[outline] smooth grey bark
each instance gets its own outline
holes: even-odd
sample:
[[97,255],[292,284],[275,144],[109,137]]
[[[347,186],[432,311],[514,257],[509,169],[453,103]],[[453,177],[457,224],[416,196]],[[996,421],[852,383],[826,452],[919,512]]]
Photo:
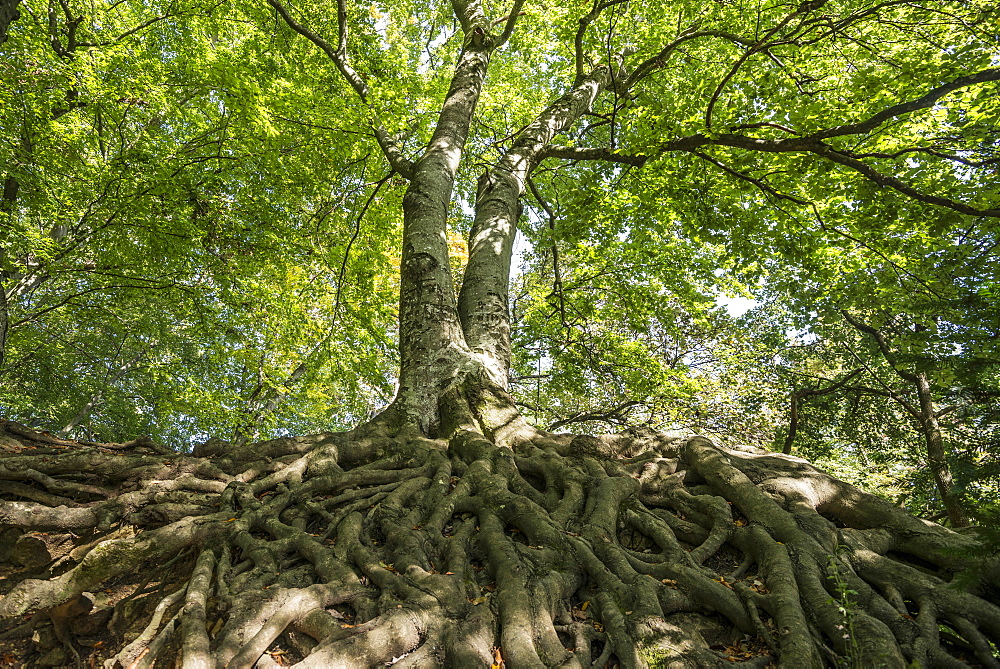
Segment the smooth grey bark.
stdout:
[[541,159],[543,151],[557,134],[567,129],[592,107],[597,97],[610,81],[610,69],[602,66],[577,83],[566,93],[542,112],[517,137],[512,146],[491,170],[481,177],[476,198],[474,223],[470,232],[468,263],[464,273],[458,306],[466,342],[482,361],[500,387],[507,388],[510,359],[510,319],[508,303],[508,289],[512,251],[520,212],[519,198],[525,193],[530,172]]
[[403,199],[403,238],[399,316],[401,365],[398,397],[407,412],[416,417],[421,428],[429,434],[436,429],[438,397],[469,365],[469,352],[462,334],[454,293],[454,283],[448,260],[447,219],[456,175],[477,102],[485,80],[492,46],[489,39],[470,39],[460,57],[429,145],[415,166],[412,179]]

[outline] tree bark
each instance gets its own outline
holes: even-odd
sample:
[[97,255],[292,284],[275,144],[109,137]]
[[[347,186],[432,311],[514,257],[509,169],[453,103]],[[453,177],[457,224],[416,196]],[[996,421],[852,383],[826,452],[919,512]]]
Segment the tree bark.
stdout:
[[954,527],[967,527],[969,522],[960,500],[954,491],[954,482],[947,460],[943,438],[934,404],[932,391],[925,372],[919,372],[915,377],[915,384],[919,400],[921,430],[923,435],[930,468],[947,513],[949,521]]
[[889,396],[914,417],[918,424],[934,479],[950,522],[956,527],[964,527],[970,524],[959,497],[954,492],[953,478],[947,460],[943,439],[938,420],[938,413],[934,405],[932,390],[926,373],[922,371],[909,371],[899,366],[884,335],[877,329],[863,322],[846,311],[841,311],[845,318],[856,329],[870,336],[876,344],[882,356],[896,375],[901,379],[911,385],[917,395],[918,405],[915,407],[896,392],[890,392]]
[[468,263],[463,277],[458,306],[466,342],[482,361],[494,381],[503,388],[507,389],[510,360],[510,322],[508,292],[511,258],[520,210],[519,198],[525,193],[529,174],[542,157],[543,151],[557,134],[573,125],[593,104],[610,79],[610,69],[602,66],[579,82],[545,110],[517,136],[511,147],[491,170],[480,178],[475,205],[475,217],[470,234]]
[[8,39],[8,32],[10,24],[17,20],[20,16],[20,12],[17,8],[21,0],[0,0],[0,45]]
[[403,201],[403,229],[399,320],[401,368],[397,400],[427,434],[435,433],[439,422],[437,406],[440,394],[470,369],[469,352],[462,333],[455,300],[454,283],[448,259],[447,216],[451,203],[455,178],[473,115],[486,75],[492,45],[485,39],[476,44],[470,39],[460,58],[429,146],[417,162]]

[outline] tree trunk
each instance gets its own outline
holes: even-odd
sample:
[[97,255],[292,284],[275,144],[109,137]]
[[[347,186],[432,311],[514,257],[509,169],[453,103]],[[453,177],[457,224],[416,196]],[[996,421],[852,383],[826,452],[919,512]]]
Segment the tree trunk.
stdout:
[[412,179],[403,200],[404,221],[399,318],[401,367],[397,401],[406,412],[415,419],[424,433],[435,434],[439,421],[437,407],[439,395],[470,369],[468,350],[461,329],[448,257],[447,236],[447,215],[451,202],[455,177],[474,111],[484,81],[489,60],[489,44],[470,44],[461,55],[429,146],[415,167]]
[[950,522],[954,527],[966,527],[969,523],[959,497],[955,494],[953,478],[948,464],[943,440],[929,382],[925,373],[921,372],[916,375],[915,383],[919,400],[921,429],[924,439],[930,468]]
[[0,45],[8,39],[8,31],[10,24],[17,20],[20,16],[20,12],[17,8],[21,0],[0,0]]
[[464,335],[469,346],[479,357],[495,382],[503,388],[507,388],[511,349],[508,292],[511,258],[520,210],[519,198],[524,194],[530,172],[538,162],[544,149],[558,133],[569,127],[590,108],[610,79],[610,71],[604,66],[579,82],[544,111],[518,135],[509,151],[500,159],[495,167],[480,178],[475,205],[475,216],[470,235],[469,258],[463,278],[459,301],[459,309]]
[[950,522],[955,527],[964,527],[969,524],[959,496],[955,494],[952,475],[948,464],[930,383],[924,371],[909,371],[899,366],[883,334],[877,329],[861,321],[847,312],[841,311],[846,320],[858,330],[871,336],[882,355],[894,373],[901,379],[912,386],[916,393],[918,403],[916,407],[900,394],[887,388],[889,396],[915,419],[925,444],[925,448],[934,479]]

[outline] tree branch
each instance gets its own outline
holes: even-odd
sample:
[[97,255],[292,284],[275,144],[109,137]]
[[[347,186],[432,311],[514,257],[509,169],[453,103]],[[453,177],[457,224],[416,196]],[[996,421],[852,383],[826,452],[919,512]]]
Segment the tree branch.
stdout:
[[847,382],[863,370],[859,368],[852,371],[842,379],[823,389],[807,388],[797,390],[792,393],[790,399],[790,409],[789,430],[783,446],[782,453],[789,455],[797,432],[798,422],[798,405],[801,400],[807,397],[828,395],[844,387]]
[[513,32],[516,25],[517,21],[520,16],[525,0],[515,0],[511,10],[507,17],[503,31],[496,42],[496,48],[503,46],[509,39]]
[[[884,388],[884,395],[896,402],[913,417],[919,421],[920,419],[920,411],[881,379],[882,378],[869,367],[853,349],[846,345],[844,346],[855,359],[872,377],[876,382]],[[873,389],[863,388],[863,391],[878,395],[883,394]]]
[[838,136],[862,134],[868,133],[887,120],[905,114],[922,109],[930,108],[938,100],[953,91],[979,83],[1000,80],[1000,68],[991,68],[972,74],[964,76],[933,89],[923,96],[915,100],[895,104],[875,114],[864,121],[856,123],[842,125],[819,131],[807,137],[819,140]]
[[752,46],[753,42],[735,34],[719,30],[696,30],[692,27],[680,33],[676,39],[664,46],[661,50],[638,65],[626,79],[622,86],[622,90],[627,90],[654,70],[665,66],[667,60],[674,50],[685,42],[703,37],[720,37],[744,46]]
[[896,366],[895,358],[883,334],[877,329],[852,316],[847,310],[843,309],[839,311],[849,323],[858,330],[872,337],[886,361],[890,364],[894,372],[904,380],[914,383],[918,381],[918,376],[900,369]]
[[[345,79],[354,90],[363,103],[371,109],[368,99],[369,90],[365,82],[350,64],[347,55],[347,20],[345,0],[338,0],[338,45],[336,49],[327,41],[295,20],[284,6],[277,0],[267,0],[290,28],[308,39],[321,49],[337,67]],[[398,144],[378,122],[371,125],[380,148],[393,169],[407,180],[412,179],[414,163],[404,156]]]
[[511,147],[491,170],[481,177],[476,199],[475,216],[469,239],[469,259],[464,273],[458,305],[463,331],[470,348],[479,354],[505,388],[510,360],[510,320],[508,300],[511,255],[520,211],[519,199],[524,193],[531,170],[537,165],[552,139],[574,123],[589,110],[610,79],[610,68],[598,67],[587,77],[578,79],[573,87],[539,114],[515,139]]
[[616,425],[624,425],[626,422],[625,412],[634,407],[643,405],[643,402],[635,401],[628,401],[606,412],[586,411],[581,411],[567,418],[557,420],[547,427],[546,431],[551,432],[570,424],[582,422],[595,421]]
[[782,193],[762,180],[749,175],[729,167],[723,163],[704,153],[699,151],[694,151],[693,154],[714,165],[729,174],[737,178],[747,182],[755,186],[759,189],[779,199],[787,200],[800,205],[807,205],[811,203],[806,200]]
[[810,0],[803,3],[793,12],[786,16],[735,62],[728,73],[722,79],[713,93],[706,108],[705,119],[705,124],[707,128],[712,128],[712,116],[714,107],[722,91],[730,80],[750,57],[756,53],[763,51],[772,37],[789,23],[795,17],[820,8],[825,4],[826,0]]
[[585,56],[583,45],[583,40],[587,30],[591,23],[598,18],[604,9],[628,1],[626,0],[605,0],[602,2],[594,1],[591,11],[586,15],[579,19],[579,27],[574,39],[575,69],[577,81],[585,76],[586,68],[584,64]]
[[574,161],[589,160],[600,160],[640,167],[648,160],[650,156],[623,154],[606,148],[548,146],[540,154],[540,158],[555,158]]

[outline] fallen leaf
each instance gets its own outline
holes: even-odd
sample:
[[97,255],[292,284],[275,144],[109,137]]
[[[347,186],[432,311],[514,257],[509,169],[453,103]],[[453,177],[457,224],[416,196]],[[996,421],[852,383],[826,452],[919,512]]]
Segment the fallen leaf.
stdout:
[[590,599],[581,604],[580,609],[582,611],[586,611],[586,610],[590,603]]
[[475,606],[479,606],[478,605],[483,603],[486,601],[486,597],[483,596],[467,600]]

